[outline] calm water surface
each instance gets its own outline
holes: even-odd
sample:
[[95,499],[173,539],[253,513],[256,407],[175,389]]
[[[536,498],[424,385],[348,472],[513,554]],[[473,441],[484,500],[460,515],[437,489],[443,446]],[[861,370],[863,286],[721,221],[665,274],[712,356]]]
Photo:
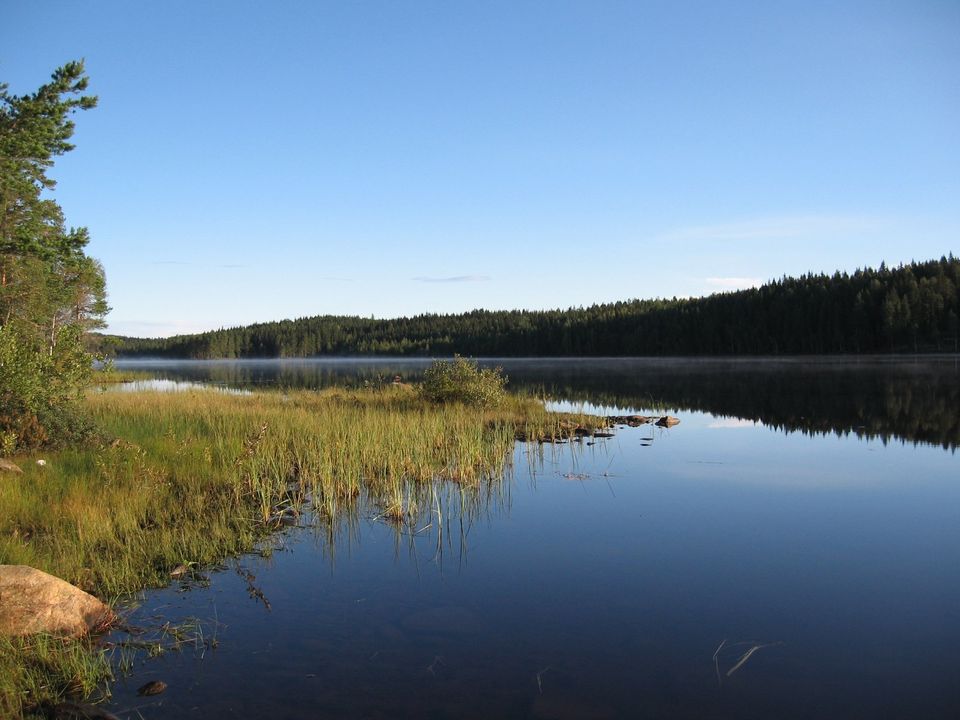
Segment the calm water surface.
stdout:
[[[596,445],[516,446],[511,475],[476,492],[442,487],[440,508],[416,528],[398,530],[369,512],[329,527],[298,527],[271,538],[269,557],[243,556],[205,573],[209,580],[146,593],[132,617],[136,624],[198,618],[206,646],[135,661],[132,675],[114,685],[113,712],[131,717],[354,718],[952,718],[960,715],[960,459],[960,366],[954,358],[913,361],[502,361],[513,385],[561,403],[642,411],[667,408],[683,422],[670,430],[628,427]],[[397,374],[414,380],[424,363],[380,360],[359,362],[125,363],[167,380],[206,382],[232,388],[374,383]],[[157,698],[137,698],[135,689],[150,679],[163,679],[170,688]]]

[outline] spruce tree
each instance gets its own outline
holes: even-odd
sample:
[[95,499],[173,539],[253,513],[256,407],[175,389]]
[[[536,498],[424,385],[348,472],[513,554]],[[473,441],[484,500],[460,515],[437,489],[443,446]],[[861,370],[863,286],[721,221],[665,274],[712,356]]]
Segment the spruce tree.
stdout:
[[56,158],[73,149],[74,113],[96,107],[97,97],[84,94],[89,83],[81,60],[60,66],[36,92],[25,95],[10,94],[7,84],[0,84],[0,455],[37,445],[63,442],[77,435],[85,427],[75,404],[91,372],[92,358],[84,349],[84,332],[100,326],[107,309],[103,268],[84,252],[90,236],[86,228],[68,228],[60,205],[49,196],[57,184],[49,174]]

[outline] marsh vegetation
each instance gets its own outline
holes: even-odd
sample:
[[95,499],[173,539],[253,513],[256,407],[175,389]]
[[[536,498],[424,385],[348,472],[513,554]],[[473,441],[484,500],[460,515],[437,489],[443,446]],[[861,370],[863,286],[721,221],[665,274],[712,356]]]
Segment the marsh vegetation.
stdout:
[[[203,390],[181,393],[90,393],[84,406],[106,440],[102,446],[74,448],[46,455],[43,466],[22,458],[23,475],[0,485],[0,563],[38,567],[107,599],[168,583],[178,567],[202,568],[235,554],[252,551],[267,534],[309,515],[311,522],[331,527],[361,512],[375,513],[400,528],[413,525],[438,504],[435,483],[453,482],[471,493],[505,476],[516,437],[559,438],[576,426],[594,427],[600,419],[548,413],[537,399],[499,395],[496,402],[469,404],[459,401],[435,403],[409,385],[389,384],[366,389],[232,395]],[[71,686],[53,678],[40,696],[34,681],[16,691],[29,705],[70,690]],[[33,654],[34,644],[21,644],[14,654]],[[87,665],[101,674],[102,666],[93,660]],[[8,686],[6,704],[13,704]]]

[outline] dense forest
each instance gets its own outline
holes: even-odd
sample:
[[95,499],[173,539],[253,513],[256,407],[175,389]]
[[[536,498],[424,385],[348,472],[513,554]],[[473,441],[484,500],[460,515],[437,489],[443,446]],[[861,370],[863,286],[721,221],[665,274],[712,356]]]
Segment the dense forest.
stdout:
[[201,358],[258,358],[351,355],[411,356],[443,356],[457,353],[474,356],[619,356],[797,354],[957,351],[960,326],[960,261],[951,255],[938,260],[845,273],[784,278],[753,289],[689,299],[634,300],[554,311],[475,311],[454,315],[429,314],[397,319],[321,316],[274,322],[162,339],[108,338],[120,356]]

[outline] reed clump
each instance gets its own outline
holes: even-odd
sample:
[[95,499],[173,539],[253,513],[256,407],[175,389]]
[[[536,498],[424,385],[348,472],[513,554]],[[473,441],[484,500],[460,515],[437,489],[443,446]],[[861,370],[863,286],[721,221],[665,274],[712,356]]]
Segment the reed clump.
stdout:
[[439,406],[425,401],[409,387],[388,387],[381,389],[232,395],[199,390],[185,393],[91,393],[86,406],[100,429],[114,440],[99,448],[61,451],[47,457],[44,467],[25,460],[23,476],[0,485],[0,561],[36,566],[106,597],[168,582],[170,570],[183,562],[208,563],[250,549],[288,507],[296,509],[309,496],[317,513],[331,517],[363,496],[397,515],[408,511],[409,485],[439,479],[468,484],[482,482],[503,472],[516,436],[561,434],[563,422],[533,400],[511,397],[492,410],[448,402]]
[[7,718],[34,717],[46,717],[52,714],[52,707],[58,702],[71,698],[89,698],[97,700],[108,696],[107,684],[113,677],[110,656],[98,648],[88,639],[73,640],[40,635],[30,637],[8,638],[0,636],[0,717]]

